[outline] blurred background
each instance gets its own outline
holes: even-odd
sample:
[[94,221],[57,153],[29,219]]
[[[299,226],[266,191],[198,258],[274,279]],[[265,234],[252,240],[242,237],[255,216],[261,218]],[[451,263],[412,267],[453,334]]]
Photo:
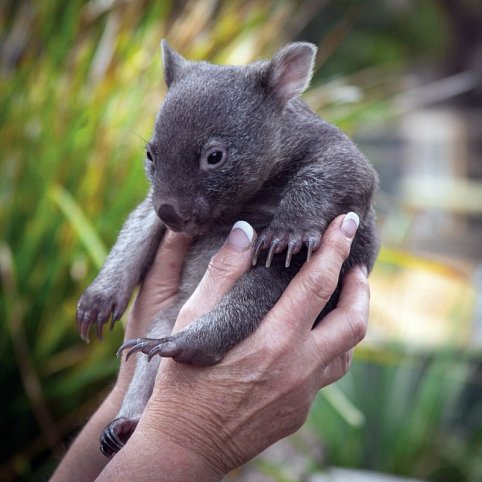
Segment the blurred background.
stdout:
[[375,472],[432,481],[482,482],[482,8],[480,0],[335,0],[221,1],[73,0],[27,1],[0,1],[0,453],[0,480],[46,480],[77,431],[110,388],[119,362],[114,355],[123,335],[120,324],[103,343],[83,344],[75,330],[74,317],[76,302],[100,266],[126,215],[144,197],[147,187],[143,169],[144,147],[164,92],[159,44],[162,37],[187,58],[237,64],[268,57],[290,40],[306,40],[318,45],[316,74],[305,99],[319,114],[352,136],[377,169],[381,179],[377,205],[383,247],[371,278],[372,310],[368,337],[357,350],[350,374],[318,395],[309,420],[299,433],[279,443],[228,477],[228,481],[357,481],[359,472],[375,482]]

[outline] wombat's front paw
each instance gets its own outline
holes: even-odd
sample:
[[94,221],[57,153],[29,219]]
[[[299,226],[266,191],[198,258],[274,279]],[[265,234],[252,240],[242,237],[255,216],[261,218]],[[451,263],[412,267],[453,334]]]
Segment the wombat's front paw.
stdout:
[[97,337],[102,340],[102,335],[103,325],[111,319],[110,329],[112,329],[116,321],[120,319],[126,308],[130,298],[130,294],[123,294],[120,290],[102,289],[92,283],[81,297],[78,304],[76,317],[78,329],[81,337],[84,341],[89,342],[89,332],[91,325],[95,324]]
[[218,363],[224,357],[224,352],[220,353],[218,349],[208,346],[208,343],[197,336],[192,332],[188,330],[160,339],[144,338],[133,339],[124,343],[119,349],[117,353],[118,356],[125,350],[129,349],[126,356],[126,362],[132,354],[139,352],[147,354],[149,362],[155,355],[172,358],[179,362],[201,366],[209,366]]
[[138,423],[138,418],[133,419],[122,417],[114,420],[108,425],[105,428],[100,439],[100,450],[106,457],[111,458],[123,447],[134,431]]
[[270,267],[273,255],[287,250],[285,263],[285,267],[289,267],[291,262],[292,255],[299,253],[304,243],[307,247],[307,260],[310,260],[312,252],[318,248],[320,244],[322,234],[321,230],[314,228],[308,229],[287,227],[283,228],[269,226],[263,230],[257,238],[254,244],[254,248],[253,265],[256,265],[260,252],[269,248],[269,251],[266,260],[266,267]]

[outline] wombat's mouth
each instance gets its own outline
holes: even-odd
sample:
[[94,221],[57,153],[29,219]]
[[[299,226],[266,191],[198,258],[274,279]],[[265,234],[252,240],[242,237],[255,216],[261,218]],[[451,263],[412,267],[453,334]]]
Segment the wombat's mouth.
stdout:
[[211,223],[206,222],[200,223],[195,220],[189,219],[181,223],[175,223],[163,221],[166,226],[172,231],[177,232],[184,233],[192,237],[202,235],[208,232]]
[[178,210],[173,205],[165,203],[160,206],[157,210],[157,213],[162,222],[170,229],[175,232],[181,232],[191,236],[199,236],[208,232],[213,225],[222,222],[224,211],[218,208],[212,211],[206,209],[203,211],[197,210],[189,215],[181,215]]

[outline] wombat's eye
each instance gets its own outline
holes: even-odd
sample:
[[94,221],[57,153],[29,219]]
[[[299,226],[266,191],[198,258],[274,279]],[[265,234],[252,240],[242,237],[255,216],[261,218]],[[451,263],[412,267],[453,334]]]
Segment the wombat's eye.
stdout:
[[146,152],[147,159],[151,162],[153,162],[153,158],[152,155],[148,149]]
[[226,149],[222,146],[216,145],[206,150],[201,157],[200,165],[201,169],[206,170],[210,170],[215,169],[221,166],[225,161],[227,157]]
[[217,164],[222,161],[223,157],[223,153],[222,152],[218,150],[219,151],[215,151],[209,154],[207,158],[207,163],[211,165],[213,165]]

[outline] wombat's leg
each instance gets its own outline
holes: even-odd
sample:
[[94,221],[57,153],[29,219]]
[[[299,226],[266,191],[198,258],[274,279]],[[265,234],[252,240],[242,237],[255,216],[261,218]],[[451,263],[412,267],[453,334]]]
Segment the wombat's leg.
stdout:
[[[116,418],[104,429],[100,439],[100,449],[105,456],[111,457],[123,447],[134,431],[138,423],[140,417],[151,395],[160,361],[160,359],[156,359],[149,363],[146,357],[138,357],[133,377]],[[162,337],[171,334],[173,324],[179,310],[180,302],[175,307],[160,315],[155,321],[149,335],[153,337]]]
[[134,431],[151,394],[159,365],[160,359],[154,360],[150,364],[145,357],[139,357],[137,361],[134,375],[119,412],[114,420],[106,426],[100,437],[100,449],[105,456],[111,457],[123,447]]
[[111,318],[111,328],[124,312],[134,289],[152,262],[154,256],[165,229],[152,207],[151,192],[146,199],[130,214],[121,231],[116,242],[98,275],[81,297],[77,309],[77,325],[82,339],[89,342],[89,330],[92,324],[96,324],[96,334],[101,339],[103,326]]
[[319,153],[312,154],[312,159],[307,161],[289,180],[271,223],[256,239],[253,261],[255,265],[261,250],[269,250],[266,259],[266,266],[270,265],[273,255],[286,250],[285,266],[290,265],[292,255],[300,251],[304,244],[307,248],[307,258],[311,258],[311,253],[320,245],[321,237],[327,226],[336,216],[353,211],[358,214],[362,223],[370,216],[370,208],[377,179],[375,173],[356,148],[342,133],[327,124],[325,138],[330,140],[330,145],[324,145]]
[[294,259],[291,267],[286,269],[274,259],[272,268],[267,268],[263,266],[255,266],[239,280],[228,294],[223,297],[219,303],[212,311],[193,322],[185,329],[173,335],[159,339],[151,338],[141,338],[128,341],[119,349],[119,353],[125,350],[129,349],[128,355],[139,351],[147,355],[149,361],[156,355],[173,358],[177,361],[199,365],[210,365],[219,362],[229,349],[250,335],[256,328],[263,317],[276,302],[300,265],[299,259]]

